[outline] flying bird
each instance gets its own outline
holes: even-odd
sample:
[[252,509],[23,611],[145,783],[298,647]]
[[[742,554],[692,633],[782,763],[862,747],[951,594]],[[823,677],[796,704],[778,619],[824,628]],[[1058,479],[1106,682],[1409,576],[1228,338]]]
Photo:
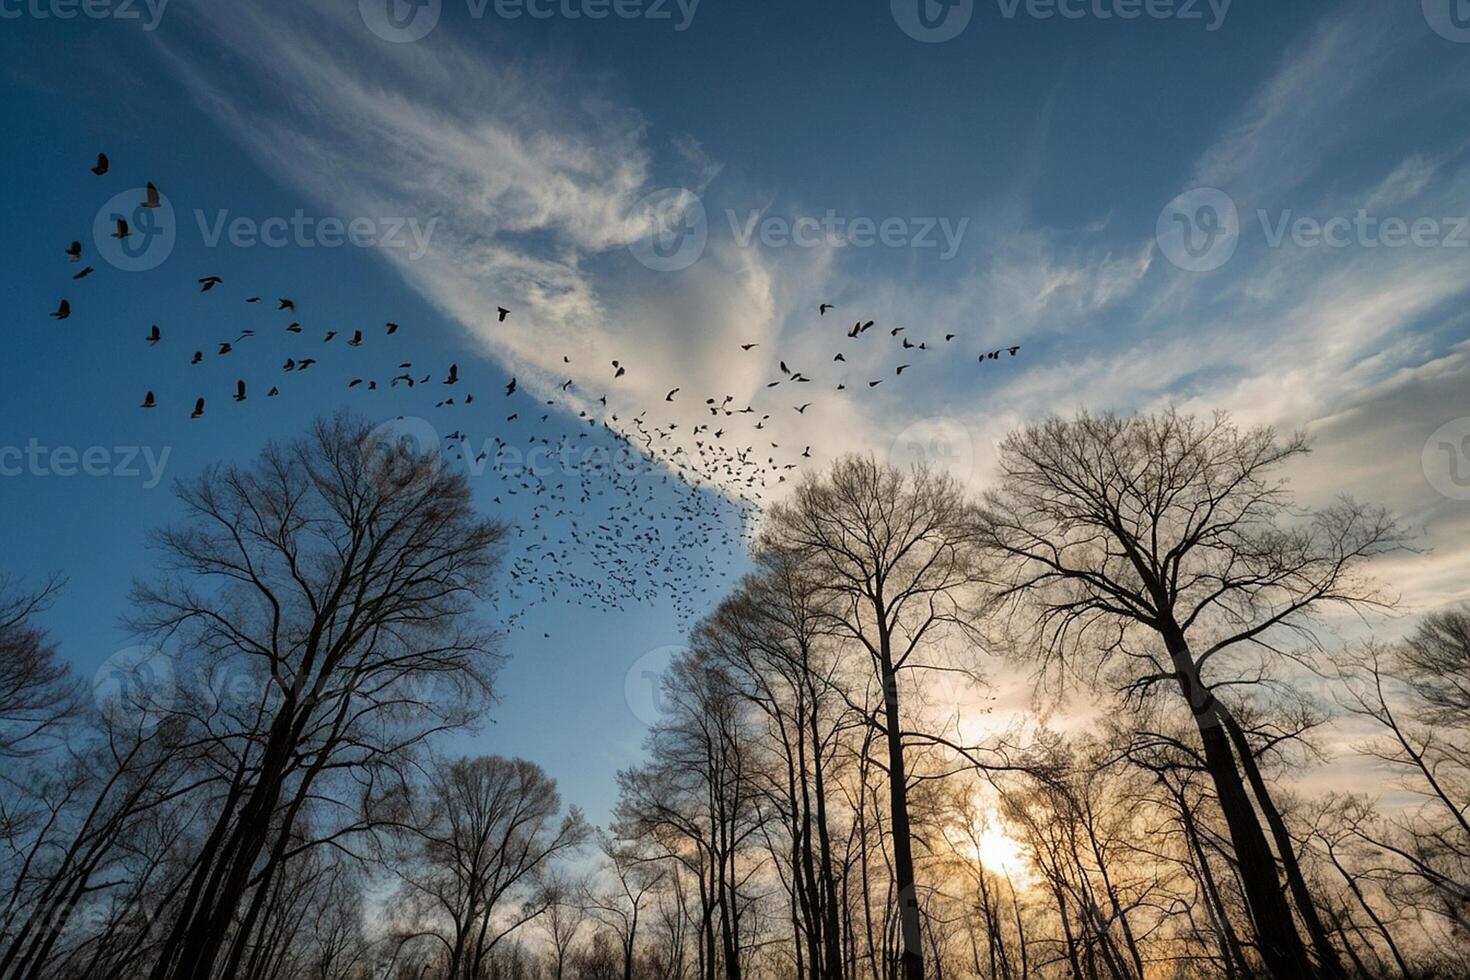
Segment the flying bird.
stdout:
[[505,322],[511,311],[509,309],[502,307],[497,307],[498,318],[498,322]]
[[161,332],[158,324],[153,324],[149,333],[146,339],[150,345],[156,345],[161,339]]
[[127,238],[131,234],[128,223],[125,218],[116,218],[115,221],[116,230],[112,233],[111,237],[121,240]]
[[57,310],[48,315],[57,320],[66,320],[71,314],[71,309],[68,299],[62,299],[59,304]]
[[110,163],[106,154],[99,152],[95,164],[90,171],[95,175],[100,176],[104,175],[109,171]]
[[819,304],[819,315],[824,317],[828,310],[835,308],[833,304],[825,303]]
[[674,395],[678,393],[681,389],[677,387],[668,392],[664,400],[672,403]]
[[150,390],[146,392],[144,400],[140,407],[146,409],[157,408],[154,392]]
[[206,292],[223,282],[222,276],[214,275],[208,275],[197,280],[201,287],[201,292]]
[[246,398],[246,383],[242,378],[236,382],[236,390],[234,396],[234,400],[238,402],[243,402]]
[[83,268],[71,277],[75,280],[79,280],[89,275],[95,270],[92,266],[88,265]]
[[447,385],[452,385],[458,383],[458,375],[457,364],[451,364],[446,378],[443,383]]
[[150,181],[146,183],[145,192],[145,200],[140,206],[147,209],[157,209],[161,207],[161,202],[159,192],[155,185]]
[[192,419],[197,419],[202,417],[204,413],[205,400],[202,396],[196,399],[196,401],[191,416]]
[[505,395],[508,396],[512,395],[516,391],[517,385],[517,379],[513,376],[505,387]]
[[73,263],[79,261],[82,253],[82,246],[80,241],[73,241],[65,252]]
[[279,301],[278,310],[284,310],[295,311],[296,307],[294,301],[288,298],[280,298]]

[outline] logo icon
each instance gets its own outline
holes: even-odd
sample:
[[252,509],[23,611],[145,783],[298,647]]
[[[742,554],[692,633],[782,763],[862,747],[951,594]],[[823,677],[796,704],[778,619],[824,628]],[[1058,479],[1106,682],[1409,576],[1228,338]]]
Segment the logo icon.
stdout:
[[440,434],[431,423],[420,417],[403,417],[384,422],[373,429],[363,438],[359,447],[365,468],[377,487],[402,486],[411,481],[435,477],[444,464]]
[[177,689],[173,659],[159,648],[150,646],[132,646],[119,651],[107,659],[94,675],[92,686],[95,704],[108,722],[150,733],[172,709]]
[[1191,190],[1173,199],[1161,212],[1156,225],[1156,239],[1166,259],[1180,269],[1193,272],[1213,271],[1223,266],[1232,258],[1239,243],[1240,227],[1238,210],[1232,198],[1220,189],[1204,187]]
[[690,267],[702,256],[708,241],[708,216],[702,201],[697,195],[683,188],[668,188],[648,194],[635,204],[630,214],[630,221],[645,232],[644,236],[632,242],[628,247],[638,261],[651,270],[663,272],[681,271]]
[[665,711],[663,683],[675,658],[687,652],[687,648],[679,645],[671,645],[656,648],[640,656],[625,674],[624,691],[625,700],[634,716],[647,725],[654,725],[663,718]]
[[1457,43],[1470,43],[1470,0],[1422,0],[1423,14],[1427,23],[1440,36]]
[[442,11],[442,0],[359,0],[359,13],[364,23],[370,31],[381,39],[393,43],[408,43],[422,39],[436,26]]
[[945,472],[958,481],[965,482],[972,476],[974,464],[974,444],[970,431],[956,419],[945,417],[934,417],[919,420],[905,428],[894,441],[890,450],[890,461],[901,467],[923,465],[937,471]]
[[891,0],[891,12],[896,23],[910,37],[923,43],[941,43],[955,38],[968,27],[974,12],[974,0]]
[[[177,224],[172,204],[165,195],[159,194],[159,207],[153,208],[144,206],[148,190],[140,187],[123,191],[110,198],[99,210],[94,218],[93,239],[97,251],[106,262],[121,271],[134,272],[151,270],[162,264],[172,252],[177,238]],[[122,236],[119,221],[126,222],[126,234]]]
[[1449,421],[1436,430],[1425,443],[1421,457],[1421,465],[1427,481],[1434,490],[1450,500],[1470,501],[1470,415]]

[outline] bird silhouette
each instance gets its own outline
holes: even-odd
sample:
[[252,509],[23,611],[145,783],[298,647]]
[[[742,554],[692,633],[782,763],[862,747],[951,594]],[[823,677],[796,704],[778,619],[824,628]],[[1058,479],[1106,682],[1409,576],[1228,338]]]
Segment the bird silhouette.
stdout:
[[202,417],[204,413],[205,401],[203,397],[196,398],[196,401],[191,416],[192,419],[197,419]]
[[109,159],[106,153],[99,152],[97,156],[95,165],[90,169],[93,174],[99,176],[105,175],[109,171],[110,167]]
[[145,397],[140,407],[146,409],[152,409],[157,407],[154,392],[150,390],[145,393]]
[[53,318],[57,320],[64,320],[69,318],[71,314],[71,307],[69,301],[63,298],[59,303],[57,310],[49,314]]

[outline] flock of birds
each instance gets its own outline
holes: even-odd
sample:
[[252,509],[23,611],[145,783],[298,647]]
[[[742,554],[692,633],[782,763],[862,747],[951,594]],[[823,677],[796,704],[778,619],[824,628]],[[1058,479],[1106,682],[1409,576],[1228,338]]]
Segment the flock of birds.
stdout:
[[[923,355],[953,342],[958,335],[946,332],[941,341],[915,340],[900,326],[887,329],[898,355],[890,376],[848,378],[845,353],[837,350],[821,380],[781,359],[764,388],[769,397],[740,403],[732,393],[709,394],[697,407],[705,422],[682,426],[665,404],[689,401],[681,386],[670,387],[659,404],[626,416],[609,409],[607,394],[583,400],[577,381],[569,377],[557,387],[563,397],[540,398],[522,387],[515,376],[504,382],[498,410],[477,399],[457,363],[432,371],[403,358],[377,375],[353,376],[345,386],[354,391],[430,391],[435,411],[471,412],[480,425],[492,413],[501,432],[476,446],[460,427],[444,437],[443,453],[477,475],[490,471],[499,482],[493,501],[504,506],[512,497],[530,505],[529,518],[514,529],[519,544],[508,570],[510,607],[506,627],[515,627],[530,608],[553,599],[607,611],[670,600],[682,624],[700,614],[709,595],[721,592],[767,493],[812,457],[812,446],[785,446],[775,437],[785,411],[804,416],[814,403],[807,392],[878,386],[903,376]],[[313,354],[300,350],[305,331],[294,298],[274,297],[277,325],[245,328],[214,344],[210,359],[228,358],[246,345],[269,344],[272,331],[295,349],[280,354],[279,377],[259,382],[237,377],[228,398],[243,403],[264,386],[266,399],[279,397],[287,378],[309,371],[334,349],[376,346],[364,329],[324,330]],[[198,291],[228,301],[229,287],[219,274],[197,277]],[[150,346],[168,345],[169,336],[153,323],[139,340]],[[856,342],[876,328],[875,320],[858,320],[844,334]],[[207,395],[184,399],[192,420],[206,416]],[[629,365],[615,358],[606,369],[610,386],[628,375]],[[980,363],[1019,355],[1019,345],[980,353]],[[148,181],[138,207],[158,208],[160,192]],[[113,238],[125,239],[134,233],[125,217],[114,218]],[[371,332],[382,339],[398,336],[401,325],[390,320]],[[151,412],[164,406],[152,388],[144,392],[140,407]],[[64,251],[71,264],[83,262],[82,242],[74,240]],[[51,317],[64,321],[73,315],[70,299],[62,298]],[[91,173],[101,177],[111,171],[107,154],[99,154]],[[270,300],[250,294],[234,299],[270,310]],[[780,406],[755,403],[780,398],[775,389],[799,392]],[[206,361],[205,349],[195,349],[187,361],[191,367]],[[498,306],[496,322],[506,323],[513,311]],[[563,461],[560,465],[525,465],[534,458]],[[96,270],[87,264],[71,277],[86,279]],[[823,320],[836,306],[821,302],[817,316]],[[558,433],[570,417],[579,431]],[[738,345],[748,355],[760,343]],[[572,359],[564,354],[562,364],[572,372]]]

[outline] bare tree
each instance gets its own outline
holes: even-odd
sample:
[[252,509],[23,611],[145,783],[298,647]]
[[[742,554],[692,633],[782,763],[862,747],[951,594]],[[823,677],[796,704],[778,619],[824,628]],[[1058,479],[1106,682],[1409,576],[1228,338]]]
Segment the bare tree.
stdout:
[[584,897],[585,909],[615,936],[620,948],[623,980],[633,980],[640,922],[656,888],[671,871],[640,861],[634,849],[620,846],[616,840],[604,834],[599,836],[599,846],[605,858],[603,877],[610,880],[602,888],[589,881]]
[[51,737],[66,720],[75,715],[78,703],[76,685],[44,630],[35,623],[35,616],[47,608],[62,584],[54,575],[37,588],[29,590],[13,579],[0,575],[0,759],[13,760],[55,747]]
[[292,832],[308,800],[330,805],[335,799],[317,797],[316,784],[332,775],[391,763],[431,733],[470,722],[485,705],[493,661],[489,637],[466,620],[494,568],[504,527],[474,514],[464,476],[444,470],[438,455],[375,442],[367,423],[341,416],[317,423],[308,436],[287,445],[270,445],[251,466],[215,466],[178,487],[187,519],[155,537],[165,575],[136,586],[139,629],[260,682],[255,699],[195,722],[218,725],[216,760],[225,781],[175,920],[151,974],[153,980],[208,976],[233,934],[229,971],[237,968],[280,865],[304,845]]
[[411,921],[405,939],[432,938],[446,949],[444,980],[472,980],[481,976],[488,957],[502,940],[546,911],[556,896],[537,885],[537,876],[552,870],[552,862],[586,842],[590,829],[575,806],[564,814],[555,783],[536,765],[524,760],[484,755],[434,766],[411,822],[417,845],[413,859],[400,871],[408,907],[422,918]]
[[[787,845],[772,854],[788,869],[783,879],[792,901],[794,955],[798,976],[804,976],[808,963],[812,974],[825,980],[840,980],[843,960],[837,876],[828,793],[834,777],[839,740],[854,722],[835,683],[839,659],[830,644],[823,641],[817,609],[819,587],[788,551],[757,552],[757,571],[695,633],[694,646],[727,667],[742,696],[756,709],[765,726],[758,740],[772,756],[759,775],[765,795],[781,816]],[[769,834],[779,822],[773,820],[765,827]]]
[[[1237,656],[1292,657],[1291,640],[1315,650],[1311,614],[1323,606],[1357,607],[1376,601],[1376,594],[1357,572],[1367,559],[1401,543],[1393,523],[1382,511],[1343,501],[1303,521],[1293,520],[1290,495],[1272,471],[1308,450],[1302,437],[1282,439],[1270,428],[1239,432],[1223,414],[1204,421],[1171,411],[1125,418],[1108,415],[1049,420],[1009,436],[1000,448],[1000,487],[986,495],[980,537],[1004,571],[999,598],[1026,619],[1043,657],[1064,662],[1083,652],[1132,665],[1130,690],[1139,696],[1166,682],[1176,685],[1194,719],[1206,765],[1230,834],[1262,958],[1272,976],[1299,977],[1313,974],[1268,844],[1246,788],[1217,689],[1249,679]],[[1331,973],[1331,950],[1314,930],[1320,965]],[[1315,911],[1298,895],[1298,910],[1311,926]]]
[[790,500],[772,507],[760,540],[766,548],[791,552],[818,587],[820,600],[815,609],[823,630],[864,650],[883,698],[880,711],[865,716],[885,741],[895,887],[902,944],[901,957],[904,980],[920,980],[924,976],[923,937],[915,878],[901,681],[905,673],[927,667],[922,654],[949,626],[967,630],[978,611],[967,603],[982,578],[972,534],[973,514],[955,481],[920,467],[907,473],[869,458],[848,457],[838,461],[826,477],[805,481]]
[[1400,786],[1420,802],[1411,812],[1394,816],[1383,831],[1373,830],[1373,821],[1355,820],[1356,836],[1395,856],[1404,868],[1399,897],[1464,929],[1470,929],[1470,611],[1456,610],[1429,615],[1406,641],[1390,651],[1370,642],[1344,669],[1343,702],[1350,712],[1373,723],[1379,732],[1362,749],[1397,775]]

